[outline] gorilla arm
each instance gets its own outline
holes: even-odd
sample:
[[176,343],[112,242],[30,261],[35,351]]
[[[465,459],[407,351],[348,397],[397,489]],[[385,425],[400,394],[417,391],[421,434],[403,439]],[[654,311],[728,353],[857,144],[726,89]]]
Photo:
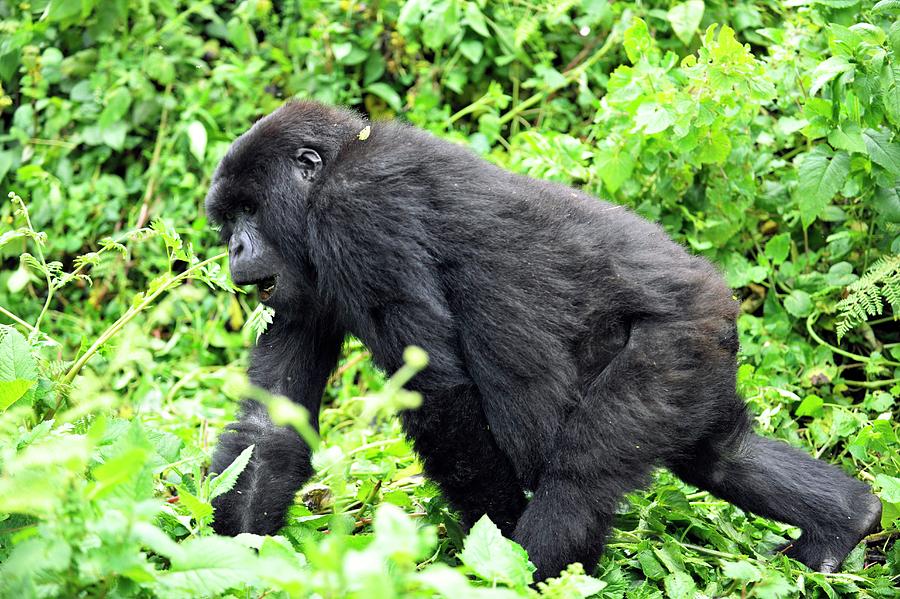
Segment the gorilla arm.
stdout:
[[[274,426],[265,407],[254,400],[244,400],[239,421],[229,426],[221,436],[209,471],[220,473],[249,445],[255,446],[250,460],[232,490],[214,500],[215,514],[214,529],[218,534],[235,535],[244,532],[259,534],[274,534],[284,523],[284,517],[297,491],[312,474],[310,450],[293,428]],[[250,382],[271,392],[285,395],[308,410],[313,427],[318,431],[318,413],[322,395],[328,376],[337,362],[343,335],[331,319],[324,315],[309,312],[298,320],[290,321],[277,315],[253,352],[249,372]]]

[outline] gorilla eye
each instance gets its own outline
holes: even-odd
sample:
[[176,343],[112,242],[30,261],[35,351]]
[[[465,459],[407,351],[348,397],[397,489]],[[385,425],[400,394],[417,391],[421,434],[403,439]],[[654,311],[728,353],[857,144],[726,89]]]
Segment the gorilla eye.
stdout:
[[249,204],[246,204],[241,207],[242,212],[248,215],[251,215],[255,213],[255,207]]
[[322,167],[322,161],[320,156],[315,150],[308,148],[300,148],[295,155],[295,160],[299,169],[299,175],[304,180],[312,180]]
[[223,216],[224,221],[231,223],[235,221],[236,217],[233,211],[227,211]]

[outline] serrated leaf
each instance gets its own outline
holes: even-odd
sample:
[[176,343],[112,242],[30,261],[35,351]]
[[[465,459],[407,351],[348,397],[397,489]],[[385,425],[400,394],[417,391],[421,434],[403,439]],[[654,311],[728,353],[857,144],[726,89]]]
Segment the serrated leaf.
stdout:
[[0,411],[4,411],[11,405],[20,399],[37,381],[17,379],[12,381],[0,381]]
[[844,151],[835,152],[832,156],[829,150],[820,146],[806,155],[798,170],[799,184],[797,190],[798,201],[802,222],[806,227],[818,218],[824,208],[844,183],[850,171],[850,158],[848,153]]
[[481,517],[472,528],[464,542],[464,548],[459,554],[459,559],[480,578],[493,584],[502,583],[517,587],[526,587],[532,583],[535,568],[528,560],[527,554],[521,546],[503,537],[500,531],[486,515]]
[[179,488],[178,495],[178,502],[188,509],[190,513],[197,521],[213,515],[213,508],[211,504],[203,501],[183,488]]
[[641,18],[635,18],[632,23],[625,31],[623,37],[623,45],[625,49],[627,57],[632,64],[636,64],[641,58],[649,53],[653,48],[653,41],[650,37],[647,25]]
[[873,201],[873,206],[882,218],[891,223],[900,223],[900,187],[886,188],[880,187],[876,189]]
[[828,141],[832,147],[854,153],[867,153],[866,144],[858,126],[850,124],[837,128],[831,131],[828,136]]
[[890,136],[887,132],[877,131],[873,129],[867,129],[862,132],[862,136],[870,158],[873,162],[886,169],[889,173],[895,177],[900,177],[900,145],[896,142],[891,141]]
[[836,77],[844,73],[854,70],[856,67],[843,56],[832,56],[818,65],[813,72],[813,82],[810,87],[809,94],[811,96],[815,95],[822,87]]
[[251,584],[255,577],[254,570],[257,559],[252,551],[230,538],[212,536],[190,539],[181,545],[179,554],[172,556],[170,569],[159,574],[158,578],[161,594],[169,594],[174,592],[196,597],[203,596],[216,596],[231,587],[243,584]]
[[251,457],[255,446],[251,444],[239,454],[237,458],[221,473],[214,477],[210,481],[210,500],[211,500],[229,491],[234,487],[240,474],[244,471]]
[[737,562],[722,562],[722,570],[724,575],[731,579],[741,581],[755,581],[760,580],[761,576],[760,570],[748,561],[739,561]]
[[[26,381],[32,383],[15,401],[24,397],[30,401],[34,392],[32,387],[38,378],[37,366],[31,353],[31,348],[24,336],[16,330],[11,328],[6,328],[5,333],[0,341],[0,382],[12,383],[16,381]],[[7,398],[15,393],[15,387],[9,387]],[[12,404],[8,404],[1,409],[4,409]]]
[[667,12],[667,17],[676,35],[685,45],[689,45],[700,24],[704,13],[705,5],[702,0],[691,0],[674,6]]
[[882,102],[889,120],[895,127],[900,127],[900,64],[892,64],[888,63],[883,67],[880,78],[881,94]]

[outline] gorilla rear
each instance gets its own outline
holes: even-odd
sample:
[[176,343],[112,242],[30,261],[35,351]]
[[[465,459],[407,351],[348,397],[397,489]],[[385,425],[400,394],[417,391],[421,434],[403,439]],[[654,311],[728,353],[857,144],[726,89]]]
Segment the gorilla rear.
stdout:
[[[427,472],[469,525],[484,513],[529,552],[539,579],[554,575],[574,560],[591,569],[599,556],[616,507],[625,493],[646,485],[652,467],[665,466],[690,483],[757,514],[801,527],[803,534],[785,551],[816,570],[834,571],[853,546],[879,522],[880,503],[862,483],[790,446],[754,434],[746,407],[735,391],[737,304],[711,263],[689,254],[658,227],[627,210],[565,186],[516,175],[489,164],[467,150],[399,122],[371,123],[368,137],[358,135],[368,123],[355,113],[308,102],[290,103],[257,123],[236,141],[217,169],[207,200],[208,213],[221,227],[235,284],[258,284],[261,300],[276,310],[275,320],[252,354],[250,377],[255,384],[287,396],[317,415],[325,382],[336,362],[344,335],[353,334],[367,344],[376,363],[390,373],[401,365],[403,348],[416,343],[427,351],[431,363],[409,386],[423,394],[423,406],[400,415]],[[296,491],[312,473],[309,449],[293,431],[273,426],[261,405],[247,401],[239,421],[223,434],[211,470],[221,472],[247,445],[256,444],[252,460],[231,492],[217,499],[215,529],[224,534],[277,532]]]

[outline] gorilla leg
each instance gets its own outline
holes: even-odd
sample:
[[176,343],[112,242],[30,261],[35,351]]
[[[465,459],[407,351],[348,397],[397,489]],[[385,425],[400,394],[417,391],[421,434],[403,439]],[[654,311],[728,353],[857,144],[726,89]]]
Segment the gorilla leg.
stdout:
[[583,386],[582,398],[559,429],[552,457],[525,512],[517,525],[513,538],[525,547],[537,568],[536,579],[541,580],[556,575],[570,563],[579,561],[591,572],[600,556],[617,507],[626,493],[645,486],[656,461],[661,444],[660,431],[666,431],[667,407],[658,398],[665,396],[667,389],[658,367],[652,362],[657,356],[648,354],[647,335],[633,329],[629,342],[601,371]]
[[745,418],[733,426],[729,435],[701,443],[693,456],[670,464],[671,469],[684,480],[753,513],[802,528],[801,538],[785,547],[785,553],[814,569],[829,573],[835,571],[852,548],[880,522],[881,503],[863,483],[850,477],[837,467],[816,459],[785,443],[756,435],[750,429],[750,424]]
[[505,535],[510,536],[526,504],[524,493],[508,458],[498,448],[482,411],[480,397],[476,389],[470,386],[462,386],[450,391],[425,393],[424,404],[418,410],[403,412],[402,417],[405,430],[414,441],[415,449],[423,459],[426,475],[437,483],[454,508],[461,512],[463,527],[468,528],[486,513]]

